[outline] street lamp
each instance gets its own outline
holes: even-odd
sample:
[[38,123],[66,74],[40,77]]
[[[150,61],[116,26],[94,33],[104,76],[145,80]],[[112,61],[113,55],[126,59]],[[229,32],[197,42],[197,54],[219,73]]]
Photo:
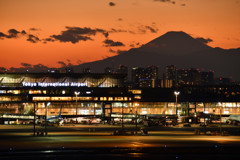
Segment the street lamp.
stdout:
[[220,136],[222,133],[222,121],[221,123],[222,115],[222,103],[220,102],[218,102],[218,104],[220,108]]
[[135,111],[136,109],[135,113],[135,117],[136,123],[135,122],[136,126],[136,136],[137,134],[138,129],[137,126],[137,118],[138,120],[137,115],[138,117],[137,112],[137,108],[139,105],[139,103],[134,103]]
[[77,96],[81,93],[79,92],[74,91],[76,92],[74,92],[76,96],[76,125],[77,123]]
[[36,126],[36,122],[35,124],[36,120],[36,108],[35,110],[36,106],[36,103],[34,101],[34,124],[33,122],[34,126],[33,134],[35,137]]
[[174,95],[176,96],[176,116],[178,113],[177,102],[177,98],[180,93],[179,91],[174,91]]
[[47,136],[47,107],[52,103],[48,102],[47,105],[45,102],[45,136]]
[[124,129],[123,119],[124,121],[123,112],[123,102],[121,103],[122,107],[122,118],[121,116],[122,120],[122,134]]

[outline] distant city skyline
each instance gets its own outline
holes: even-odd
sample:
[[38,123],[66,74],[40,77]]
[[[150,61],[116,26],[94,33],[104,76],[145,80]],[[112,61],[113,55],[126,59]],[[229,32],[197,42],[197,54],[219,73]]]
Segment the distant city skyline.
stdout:
[[184,0],[173,0],[169,1],[153,0],[99,0],[79,1],[71,0],[67,1],[61,0],[44,1],[16,0],[10,0],[8,1],[0,0],[0,14],[1,18],[0,35],[0,50],[1,56],[0,63],[0,67],[10,68],[13,67],[26,67],[32,65],[52,67],[61,67],[67,64],[71,64],[76,65],[104,59],[121,53],[132,48],[136,48],[169,31],[183,31],[198,39],[212,47],[219,47],[227,49],[240,47],[240,24],[239,20],[240,10],[240,0],[196,0],[192,1]]

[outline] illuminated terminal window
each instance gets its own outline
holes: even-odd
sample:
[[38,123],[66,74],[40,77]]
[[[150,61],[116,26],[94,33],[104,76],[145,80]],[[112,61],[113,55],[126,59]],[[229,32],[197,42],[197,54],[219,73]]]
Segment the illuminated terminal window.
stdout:
[[79,110],[79,114],[82,115],[89,115],[89,110]]
[[222,107],[236,107],[236,105],[238,104],[229,102],[227,103],[222,103]]
[[[93,100],[93,97],[77,97],[77,100],[80,101],[88,101]],[[76,100],[76,97],[73,97],[73,100]]]
[[197,107],[204,107],[204,104],[202,103],[197,103]]
[[54,101],[72,101],[72,97],[51,97],[51,100]]
[[0,101],[11,101],[13,100],[9,97],[0,97]]
[[6,94],[6,90],[0,90],[0,94]]
[[136,95],[135,94],[134,99],[141,99],[141,96],[140,95]]
[[100,97],[100,101],[107,101],[107,97]]
[[128,97],[124,97],[124,101],[127,101],[128,99]]
[[134,107],[139,107],[141,105],[138,103],[134,103],[134,105],[133,103]]
[[108,97],[108,101],[113,101],[113,97]]
[[34,119],[34,116],[24,115],[4,115],[1,117],[6,118],[12,118],[19,119],[17,118],[22,119]]
[[20,90],[8,90],[7,93],[16,94],[20,94]]
[[45,90],[41,91],[44,93],[42,94],[47,94],[47,91]]
[[33,101],[48,101],[52,98],[49,97],[33,97]]
[[123,105],[123,103],[121,103],[117,102],[113,104],[112,107],[122,107]]
[[133,93],[131,94],[142,94],[142,91],[140,90],[130,90],[128,91]]
[[123,101],[123,97],[115,97],[115,101]]
[[2,97],[0,97],[0,101],[21,101],[22,100],[21,97],[17,97],[13,96],[15,97],[11,96],[5,96],[7,97],[4,96]]
[[41,94],[41,90],[29,90],[29,94]]
[[78,100],[82,101],[89,100],[89,101],[93,99],[93,97],[78,97]]
[[98,97],[94,97],[94,99],[93,97],[94,101],[98,101]]

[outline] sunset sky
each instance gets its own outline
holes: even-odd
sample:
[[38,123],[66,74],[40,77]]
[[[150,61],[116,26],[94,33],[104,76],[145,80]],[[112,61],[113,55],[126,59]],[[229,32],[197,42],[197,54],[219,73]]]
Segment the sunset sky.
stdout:
[[201,37],[212,40],[207,44],[213,47],[220,47],[226,49],[240,47],[240,0],[0,0],[0,17],[1,21],[0,30],[0,67],[10,68],[11,67],[21,67],[22,63],[31,65],[42,64],[51,67],[59,67],[64,63],[78,64],[103,59],[107,57],[116,55],[120,51],[127,50],[134,47],[138,47],[156,38],[169,31],[183,31],[194,37]]

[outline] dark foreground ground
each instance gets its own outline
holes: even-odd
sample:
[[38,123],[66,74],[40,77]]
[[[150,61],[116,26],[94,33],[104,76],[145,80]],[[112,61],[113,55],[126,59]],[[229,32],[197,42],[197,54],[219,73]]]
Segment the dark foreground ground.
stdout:
[[[10,159],[17,160],[40,160],[59,160],[66,159],[70,160],[81,159],[85,159],[89,160],[94,159],[116,160],[123,159],[159,159],[163,160],[178,159],[187,159],[191,160],[202,159],[200,160],[211,159],[215,160],[222,159],[236,160],[240,159],[240,136],[236,135],[230,135],[222,136],[217,134],[207,135],[203,134],[197,135],[195,133],[196,128],[174,128],[170,127],[166,128],[157,128],[159,127],[148,128],[149,134],[145,136],[137,135],[120,135],[116,136],[112,135],[113,130],[120,128],[109,126],[83,126],[79,125],[75,126],[55,127],[48,127],[48,136],[33,136],[31,126],[0,126],[0,160]],[[232,127],[231,129],[233,133],[239,133],[239,127]],[[134,126],[126,126],[126,130],[134,131]],[[208,128],[206,129],[216,131],[218,128]],[[39,131],[43,128],[37,127]]]
[[55,150],[33,151],[22,151],[5,153],[1,153],[1,159],[26,160],[34,159],[38,160],[43,159],[51,160],[78,159],[84,160],[99,159],[114,160],[114,159],[118,160],[125,159],[123,160],[130,159],[128,160],[137,159],[155,159],[172,160],[176,159],[189,160],[202,160],[206,159],[207,160],[214,159],[225,160],[230,159],[228,160],[236,159],[236,160],[240,158],[238,151],[234,148],[218,148],[220,149],[214,148],[202,148],[197,147],[193,148],[136,148],[87,148],[75,150]]

